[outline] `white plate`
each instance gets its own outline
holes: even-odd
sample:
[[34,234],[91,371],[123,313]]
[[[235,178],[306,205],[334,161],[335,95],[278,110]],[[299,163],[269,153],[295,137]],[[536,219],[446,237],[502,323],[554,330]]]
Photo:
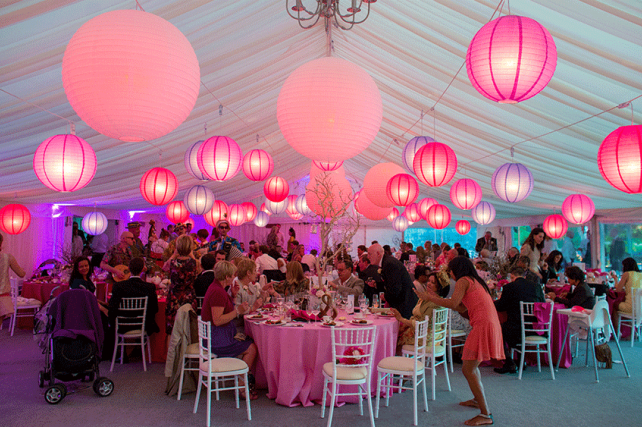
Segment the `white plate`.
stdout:
[[252,315],[250,315],[246,316],[246,319],[253,320],[267,320],[268,316],[263,315],[259,317],[254,317],[258,315],[254,314]]
[[378,316],[390,318],[392,317],[392,318],[396,317],[390,312],[382,312],[378,313]]
[[334,321],[335,325],[328,325],[324,323],[321,323],[321,326],[326,327],[330,327],[334,326],[336,327],[340,327],[344,325],[344,323],[339,321]]
[[280,320],[279,323],[267,323],[267,320],[266,320],[259,323],[264,324],[270,326],[281,326],[286,324],[287,323],[282,320]]
[[365,323],[356,323],[355,321],[359,319],[353,319],[350,323],[357,326],[367,326],[372,324],[373,323],[372,320],[362,319],[360,320],[364,320],[367,322]]

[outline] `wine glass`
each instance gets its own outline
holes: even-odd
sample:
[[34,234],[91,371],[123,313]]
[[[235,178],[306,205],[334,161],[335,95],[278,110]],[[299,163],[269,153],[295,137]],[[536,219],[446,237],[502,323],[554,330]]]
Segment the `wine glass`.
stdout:
[[372,302],[372,307],[375,308],[379,308],[380,302],[379,304],[379,299],[377,295],[373,295]]
[[360,312],[364,314],[364,316],[368,307],[368,302],[365,296],[361,295],[359,298],[359,302]]
[[315,302],[311,303],[311,308],[310,312],[316,317],[318,317],[318,315],[320,312],[320,305],[318,302]]
[[279,308],[283,307],[285,300],[285,298],[280,296],[276,298],[277,304]]

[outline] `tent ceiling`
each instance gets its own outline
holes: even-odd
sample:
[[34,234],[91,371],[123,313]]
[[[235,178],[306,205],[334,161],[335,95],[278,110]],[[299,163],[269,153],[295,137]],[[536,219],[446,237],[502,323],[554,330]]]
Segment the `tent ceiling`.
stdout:
[[[642,94],[642,4],[637,0],[571,0],[560,2],[537,0],[512,1],[511,13],[536,19],[550,31],[557,45],[558,63],[552,82],[537,96],[517,105],[499,105],[480,96],[469,83],[464,67],[450,84],[465,58],[468,44],[478,29],[489,20],[499,1],[475,0],[381,0],[373,4],[369,20],[350,31],[332,30],[333,55],[361,65],[374,79],[382,94],[384,113],[381,129],[373,143],[361,154],[345,163],[346,174],[359,188],[368,169],[379,161],[401,163],[401,152],[407,140],[422,133],[452,146],[461,164],[455,178],[475,178],[483,188],[484,198],[495,205],[499,218],[548,213],[559,207],[567,195],[579,192],[591,195],[598,209],[642,207],[641,196],[622,193],[603,181],[596,163],[597,150],[604,137],[619,126],[631,124],[631,109],[616,109],[574,124]],[[289,180],[294,193],[303,193],[304,185],[291,185],[308,175],[310,161],[291,149],[280,132],[276,117],[276,100],[284,80],[297,66],[326,55],[326,34],[322,24],[305,31],[284,10],[284,1],[251,0],[225,1],[139,0],[144,10],[168,20],[182,31],[195,49],[201,68],[201,89],[196,105],[186,121],[170,134],[147,143],[123,143],[99,134],[82,122],[70,106],[62,86],[61,65],[65,47],[76,30],[89,19],[110,10],[135,8],[135,1],[24,0],[0,8],[0,90],[0,139],[0,203],[63,203],[119,209],[160,211],[143,200],[138,189],[140,178],[147,169],[161,165],[173,171],[179,179],[179,198],[197,181],[184,170],[183,153],[192,142],[221,133],[238,141],[244,153],[254,148],[264,148],[275,158],[275,173]],[[77,133],[95,149],[99,163],[96,176],[88,186],[74,193],[54,193],[39,182],[32,169],[32,157],[38,145],[49,136],[69,131],[67,121],[41,110],[38,106],[75,123]],[[510,146],[515,146],[515,161],[528,165],[536,181],[530,198],[514,205],[500,201],[489,187],[493,170],[510,159]],[[207,184],[219,198],[229,203],[262,202],[262,184],[248,181],[242,172],[228,182]],[[433,197],[451,207],[454,220],[463,214],[449,203],[449,187],[429,188],[420,183],[423,197]],[[642,100],[638,100],[633,122],[642,124]],[[419,121],[422,109],[427,114]]]

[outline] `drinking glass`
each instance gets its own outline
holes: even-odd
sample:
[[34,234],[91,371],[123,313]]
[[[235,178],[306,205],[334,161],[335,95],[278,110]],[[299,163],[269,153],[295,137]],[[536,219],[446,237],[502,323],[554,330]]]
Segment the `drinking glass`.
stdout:
[[365,299],[360,299],[359,302],[360,312],[364,314],[364,316],[368,307],[368,303],[367,299],[363,298]]
[[380,302],[379,304],[379,299],[377,295],[373,295],[372,303],[372,307],[375,308],[379,308]]
[[311,308],[310,313],[317,317],[320,312],[320,304],[317,302],[313,302],[315,303],[311,303]]
[[285,298],[283,297],[277,297],[277,303],[279,307],[282,307],[285,301]]

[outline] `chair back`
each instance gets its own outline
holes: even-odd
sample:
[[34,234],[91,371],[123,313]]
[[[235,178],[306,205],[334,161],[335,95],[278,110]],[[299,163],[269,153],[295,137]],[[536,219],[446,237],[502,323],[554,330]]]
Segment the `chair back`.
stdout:
[[604,295],[596,296],[596,303],[600,301],[606,301],[606,294],[602,294]]
[[632,290],[632,299],[633,297],[632,306],[632,311],[633,321],[635,325],[640,325],[642,322],[642,288],[637,288]]
[[[545,336],[550,340],[550,333],[553,315],[553,303],[544,303],[526,302],[520,301],[520,305],[522,342],[524,342],[527,335],[533,335],[535,334]],[[548,316],[545,318],[538,318],[535,313],[535,304],[544,304],[548,305]]]
[[140,329],[144,332],[148,297],[146,296],[144,297],[131,297],[122,299],[119,308],[118,314],[116,318],[116,331],[118,331],[120,326],[126,326],[130,329]]
[[200,297],[198,296],[196,297],[197,303],[197,310],[201,310],[203,305],[204,297]]
[[450,316],[450,310],[446,308],[440,308],[438,309],[434,309],[432,315],[432,348],[431,350],[433,355],[437,355],[445,352],[446,346],[448,321]]
[[209,353],[209,346],[211,342],[211,322],[206,322],[202,320],[201,316],[198,316],[198,333],[199,355],[200,362],[208,362],[208,364],[210,360]]
[[375,327],[341,328],[331,327],[332,346],[333,376],[336,377],[336,372],[337,366],[352,368],[366,368],[369,376],[371,371],[375,339]]
[[17,281],[12,278],[11,277],[10,284],[10,295],[14,308],[14,313],[17,305],[17,298],[19,295],[19,290]]

